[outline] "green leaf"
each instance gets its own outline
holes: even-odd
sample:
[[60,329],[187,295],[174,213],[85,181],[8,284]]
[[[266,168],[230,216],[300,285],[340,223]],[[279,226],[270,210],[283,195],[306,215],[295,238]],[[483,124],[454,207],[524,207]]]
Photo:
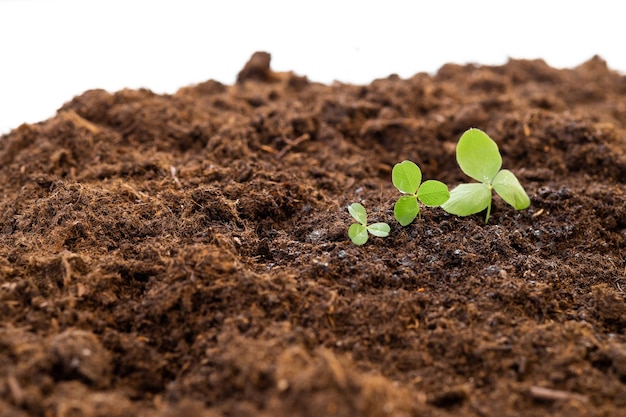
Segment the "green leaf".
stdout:
[[493,181],[493,187],[497,193],[505,201],[517,210],[527,209],[530,205],[530,199],[514,174],[508,170],[501,170],[496,176]]
[[410,196],[403,196],[399,198],[394,207],[394,216],[399,223],[403,226],[409,225],[416,217],[419,213],[419,206],[417,202],[417,198]]
[[482,131],[478,129],[468,129],[461,137],[457,145],[456,152],[457,161],[462,171],[470,177],[480,182],[486,183],[490,183],[501,168],[502,160],[497,144],[486,134]]
[[359,223],[365,227],[367,224],[367,215],[366,210],[361,204],[357,203],[354,203],[349,206],[348,205],[348,210],[352,217]]
[[420,168],[413,162],[406,160],[395,165],[392,171],[392,182],[397,189],[403,193],[412,194],[416,193],[421,182],[422,176]]
[[450,198],[441,206],[446,212],[461,216],[465,216],[477,213],[487,208],[491,202],[491,191],[488,185],[480,183],[473,183],[469,184],[460,184],[450,192]]
[[367,229],[372,235],[379,237],[386,237],[389,235],[390,231],[390,226],[385,223],[381,222],[379,223],[375,223],[371,225],[368,226]]
[[357,223],[353,223],[348,230],[348,234],[350,238],[354,244],[359,246],[365,244],[368,239],[368,231],[366,226]]
[[420,187],[418,191],[417,195],[420,201],[425,205],[430,207],[434,207],[439,206],[446,202],[450,198],[450,193],[446,184],[436,180],[428,180],[423,183]]

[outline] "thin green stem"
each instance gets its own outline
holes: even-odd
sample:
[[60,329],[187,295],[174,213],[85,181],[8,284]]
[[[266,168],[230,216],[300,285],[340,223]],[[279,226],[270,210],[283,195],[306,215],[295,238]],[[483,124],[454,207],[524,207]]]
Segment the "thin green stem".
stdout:
[[487,224],[490,216],[492,204],[492,199],[493,192],[492,188],[493,188],[491,184],[487,184],[489,185],[489,203],[487,207],[487,212],[485,220],[485,224]]

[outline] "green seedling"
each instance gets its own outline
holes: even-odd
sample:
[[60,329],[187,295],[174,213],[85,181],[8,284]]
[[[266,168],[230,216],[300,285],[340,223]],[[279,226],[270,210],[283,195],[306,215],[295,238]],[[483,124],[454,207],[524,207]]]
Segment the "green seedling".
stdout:
[[387,224],[382,222],[369,225],[367,223],[367,213],[365,208],[359,203],[354,203],[347,207],[351,216],[359,223],[354,223],[349,227],[348,234],[353,243],[360,246],[366,243],[370,234],[380,237],[388,237],[390,230],[390,226]]
[[489,221],[492,203],[492,189],[504,200],[518,211],[530,206],[530,199],[514,174],[510,170],[501,169],[502,158],[497,145],[487,134],[478,129],[469,129],[460,138],[456,148],[456,159],[461,169],[465,174],[479,182],[459,185],[451,191],[449,200],[441,206],[447,212],[461,216],[465,216],[477,213],[487,209],[485,223]]
[[444,183],[434,180],[428,180],[421,184],[422,176],[420,168],[413,162],[406,160],[395,165],[392,171],[392,181],[395,187],[401,192],[405,194],[399,198],[394,207],[394,217],[402,226],[406,226],[413,222],[416,217],[421,215],[418,200],[427,207],[436,207],[441,205],[449,199],[450,195],[448,188]]

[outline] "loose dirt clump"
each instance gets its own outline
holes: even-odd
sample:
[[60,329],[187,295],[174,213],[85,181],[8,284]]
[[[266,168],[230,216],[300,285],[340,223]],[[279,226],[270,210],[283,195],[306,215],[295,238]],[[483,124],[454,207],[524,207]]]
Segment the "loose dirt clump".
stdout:
[[[364,85],[321,85],[296,74],[271,71],[269,54],[254,55],[231,87],[212,80],[162,96],[147,90],[88,91],[62,106],[55,117],[37,124],[20,126],[0,139],[0,415],[5,416],[539,416],[625,416],[626,404],[626,77],[613,71],[598,56],[573,69],[557,70],[540,61],[511,60],[503,66],[445,65],[434,75],[419,73],[407,80],[392,76]],[[459,219],[436,208],[424,208],[423,218],[404,229],[392,219],[396,191],[390,183],[392,165],[406,158],[417,162],[427,177],[452,185],[467,181],[454,160],[455,145],[461,133],[471,127],[481,128],[497,141],[506,166],[517,175],[532,200],[530,209],[517,212],[497,198],[488,225],[482,214]],[[387,221],[392,227],[390,238],[373,238],[363,247],[355,247],[346,236],[351,219],[345,207],[354,201],[366,205],[371,221]]]

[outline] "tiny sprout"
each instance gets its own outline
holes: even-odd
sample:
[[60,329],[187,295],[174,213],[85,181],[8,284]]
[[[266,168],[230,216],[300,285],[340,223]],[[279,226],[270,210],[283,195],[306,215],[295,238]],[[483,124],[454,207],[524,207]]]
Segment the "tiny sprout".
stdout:
[[461,184],[451,191],[449,200],[441,206],[447,212],[461,216],[465,216],[477,213],[487,209],[485,223],[487,223],[490,216],[492,201],[492,188],[506,202],[519,211],[530,206],[530,199],[514,174],[510,170],[501,169],[502,158],[497,145],[487,134],[478,129],[469,129],[460,137],[456,150],[456,158],[461,169],[466,175],[480,182],[478,183]]
[[382,237],[388,237],[390,230],[390,225],[381,222],[367,225],[367,213],[365,208],[359,203],[354,203],[347,207],[351,216],[359,223],[354,223],[349,227],[348,234],[353,243],[360,246],[366,243],[368,239],[368,232],[375,236]]
[[395,187],[401,192],[405,194],[399,198],[394,207],[394,216],[399,223],[403,226],[409,225],[417,216],[421,216],[418,199],[426,206],[433,207],[439,206],[446,202],[450,196],[448,188],[444,183],[434,180],[428,180],[421,184],[422,176],[420,168],[413,162],[406,160],[395,165],[392,171],[392,181]]

